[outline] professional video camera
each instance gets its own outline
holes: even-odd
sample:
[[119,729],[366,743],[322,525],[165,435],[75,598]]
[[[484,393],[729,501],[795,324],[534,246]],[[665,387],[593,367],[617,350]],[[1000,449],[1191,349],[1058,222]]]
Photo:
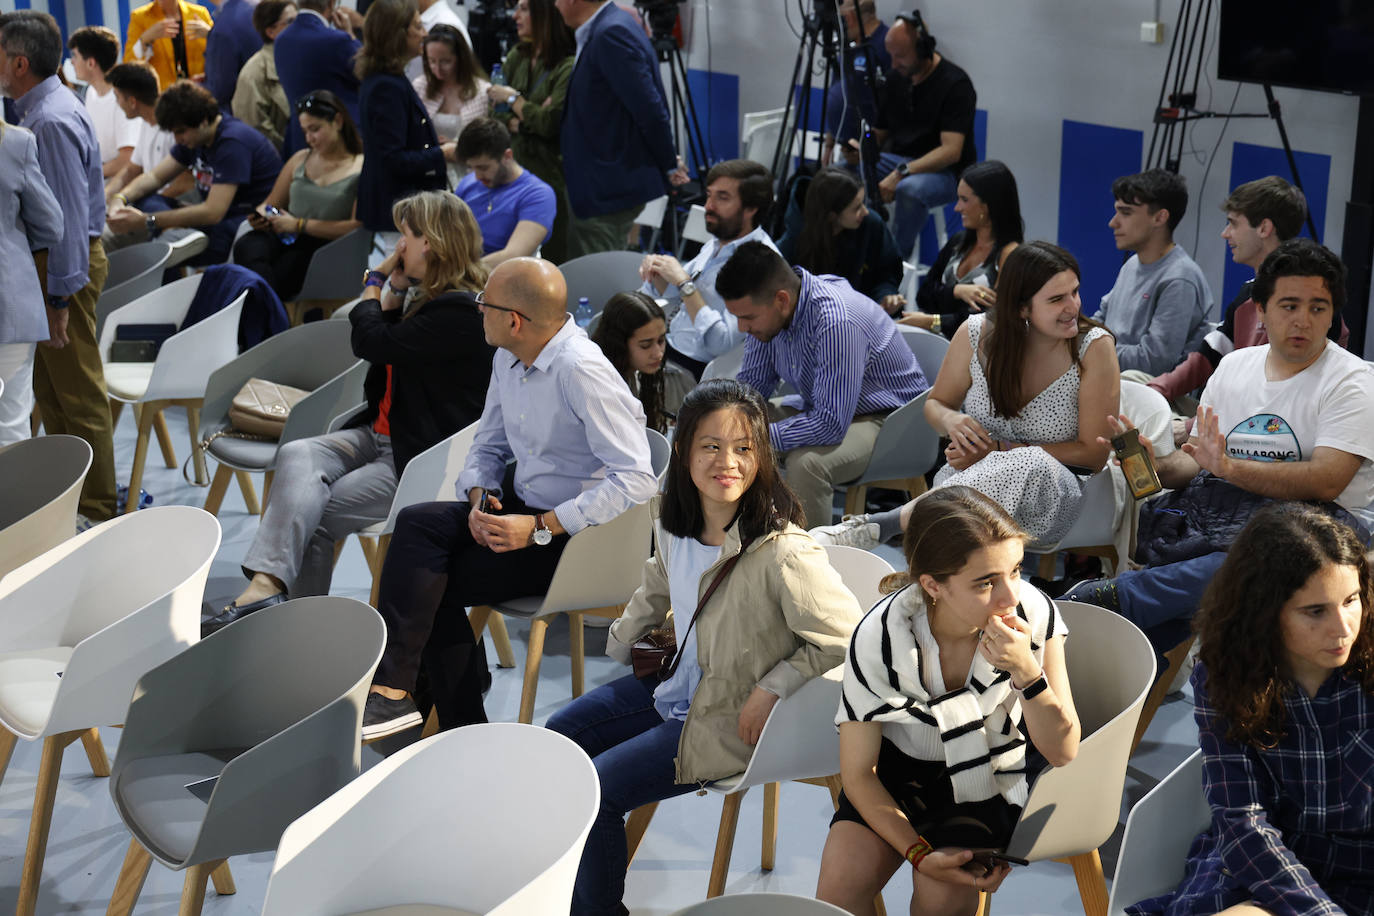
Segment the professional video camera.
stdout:
[[468,18],[468,27],[475,53],[479,61],[487,71],[503,59],[507,50],[518,41],[517,30],[511,8],[513,4],[507,0],[476,0],[476,4]]

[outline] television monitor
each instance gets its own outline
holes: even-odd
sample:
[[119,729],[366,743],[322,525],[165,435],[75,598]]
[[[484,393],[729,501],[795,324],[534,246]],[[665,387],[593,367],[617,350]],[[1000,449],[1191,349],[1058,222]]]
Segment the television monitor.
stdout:
[[1349,94],[1374,95],[1374,0],[1221,0],[1217,76],[1222,79]]

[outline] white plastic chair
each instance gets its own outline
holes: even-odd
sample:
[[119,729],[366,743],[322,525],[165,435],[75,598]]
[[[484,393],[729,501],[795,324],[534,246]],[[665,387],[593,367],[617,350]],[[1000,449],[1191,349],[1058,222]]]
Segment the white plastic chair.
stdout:
[[1118,856],[1108,909],[1110,916],[1124,916],[1126,907],[1143,900],[1170,892],[1176,888],[1184,876],[1188,850],[1194,838],[1212,824],[1212,810],[1203,792],[1201,751],[1195,751],[1134,805],[1128,816]]
[[654,469],[661,489],[666,479],[666,473],[671,453],[671,445],[667,437],[653,429],[646,429],[650,449],[651,465]]
[[651,252],[656,250],[667,209],[669,199],[667,194],[647,202],[634,220],[634,225],[640,229],[649,229],[651,233],[647,251]]
[[199,640],[200,605],[209,568],[221,540],[218,521],[198,508],[170,506],[152,508],[98,525],[62,543],[0,580],[0,753],[0,777],[18,739],[44,741],[16,913],[34,914],[64,748],[80,739],[96,776],[111,775],[97,726],[123,723],[136,680],[146,671]]
[[[151,431],[160,420],[161,411],[170,406],[183,406],[187,412],[197,479],[205,480],[204,458],[196,438],[206,386],[211,373],[238,356],[238,326],[247,290],[223,308],[173,335],[163,343],[154,363],[110,362],[109,355],[118,327],[124,324],[182,324],[201,281],[201,274],[166,285],[111,313],[100,336],[100,349],[115,422],[124,403],[133,404],[139,424],[125,512],[132,511],[137,505]],[[170,468],[177,465],[164,442],[164,457]]]
[[703,371],[701,381],[705,381],[715,378],[735,378],[742,367],[747,343],[741,343],[725,353],[711,360]]
[[300,324],[305,312],[312,307],[322,308],[328,318],[334,307],[358,297],[359,277],[368,264],[368,259],[373,243],[373,232],[359,228],[325,244],[313,254],[298,295],[285,306],[292,325]]
[[[873,485],[905,492],[909,500],[926,491],[927,485],[924,476],[935,464],[939,455],[939,436],[925,418],[923,410],[930,393],[928,389],[902,407],[887,416],[878,434],[868,463],[863,472],[854,480],[836,485],[846,488],[846,514],[858,514],[864,511],[867,489]],[[830,519],[816,520],[811,524],[829,524]]]
[[677,911],[673,916],[840,916],[847,912],[831,904],[810,898],[786,894],[759,893],[755,894],[737,894],[711,899]]
[[564,277],[567,290],[567,311],[572,312],[581,297],[586,297],[593,312],[599,314],[611,296],[619,292],[638,289],[642,283],[639,277],[639,266],[643,257],[642,253],[627,251],[606,251],[586,255],[564,262],[559,268]]
[[678,256],[681,257],[685,244],[690,241],[705,245],[712,237],[707,228],[705,213],[705,208],[701,205],[694,204],[691,207],[682,231],[678,246]]
[[158,288],[162,282],[162,275],[172,254],[172,246],[164,241],[157,240],[111,251],[108,255],[109,269],[105,285],[100,293],[96,306],[96,333],[99,338],[106,317],[113,311]]
[[0,577],[71,538],[75,531],[77,508],[81,491],[92,460],[92,449],[83,439],[67,435],[51,435],[19,441],[0,451],[0,481],[10,482],[0,489]]
[[171,247],[171,254],[165,267],[169,269],[176,267],[204,252],[208,247],[209,237],[200,230],[178,230],[176,237],[168,240]]
[[[467,726],[412,744],[373,767],[294,822],[282,835],[262,911],[263,916],[339,916],[364,912],[481,913],[490,916],[567,913],[585,840],[600,805],[600,784],[590,758],[570,739],[546,729],[509,722]],[[378,837],[386,838],[381,848],[372,850]],[[471,824],[473,829],[454,829],[458,823]]]
[[742,157],[771,167],[783,121],[784,108],[744,113],[742,121],[741,143]]
[[942,335],[917,327],[905,325],[898,325],[898,329],[911,350],[928,383],[933,385],[938,375],[939,371],[949,347],[949,340]]
[[335,320],[348,320],[349,314],[359,303],[363,301],[361,297],[357,297],[345,303],[332,311],[329,317]]

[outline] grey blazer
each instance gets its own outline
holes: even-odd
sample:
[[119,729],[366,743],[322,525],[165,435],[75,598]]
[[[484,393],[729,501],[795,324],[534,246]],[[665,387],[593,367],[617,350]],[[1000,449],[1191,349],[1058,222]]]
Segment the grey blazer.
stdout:
[[0,263],[6,266],[0,273],[0,344],[42,341],[49,338],[48,321],[38,275],[33,262],[32,251],[48,248],[61,240],[64,227],[63,213],[40,171],[36,154],[36,138],[30,131],[4,122],[0,127]]

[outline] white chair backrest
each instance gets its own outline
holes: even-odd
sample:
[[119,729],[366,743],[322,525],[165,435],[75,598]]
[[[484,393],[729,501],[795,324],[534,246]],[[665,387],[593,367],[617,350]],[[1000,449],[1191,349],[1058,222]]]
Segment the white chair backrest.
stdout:
[[928,382],[933,385],[949,346],[949,341],[942,335],[920,328],[904,325],[897,326],[905,341],[912,351]]
[[1200,750],[1193,753],[1134,805],[1128,816],[1113,878],[1108,914],[1124,916],[1126,907],[1142,900],[1167,893],[1177,887],[1184,875],[1188,849],[1196,836],[1212,824],[1212,811],[1203,792],[1202,775],[1202,754]]
[[865,609],[871,608],[882,596],[879,590],[879,583],[883,577],[894,572],[893,567],[884,559],[869,551],[841,545],[826,545],[825,549],[831,565],[839,574],[845,585],[854,595],[861,607]]
[[662,226],[669,198],[666,194],[647,202],[634,220],[634,225],[650,228],[657,228]]
[[242,309],[248,294],[246,290],[228,305],[167,339],[159,351],[144,400],[203,397],[211,373],[239,356],[238,331]]
[[[490,723],[453,730],[416,743],[386,758],[291,824],[280,838],[262,916],[336,916],[404,904],[425,904],[496,916],[567,912],[584,843],[600,803],[599,780],[589,757],[569,739],[543,728],[512,723]],[[457,822],[482,825],[482,829],[455,830]],[[373,848],[379,837],[385,848]]]
[[785,894],[760,893],[756,894],[731,894],[710,899],[678,911],[672,916],[842,916],[847,912],[834,905],[810,898]]
[[581,297],[587,297],[593,313],[599,313],[614,293],[638,289],[641,284],[638,272],[643,256],[641,252],[623,251],[606,251],[582,256],[565,262],[558,266],[566,281],[567,293],[567,311],[574,311]]
[[733,790],[768,783],[830,776],[840,771],[838,734],[834,722],[841,698],[843,666],[838,666],[822,676],[813,678],[791,695],[775,704],[745,771],[736,783],[726,783],[721,789]]
[[683,240],[696,242],[704,244],[712,238],[707,228],[705,210],[704,206],[693,204],[691,208],[682,233]]
[[114,339],[117,328],[122,324],[174,324],[180,326],[203,278],[203,274],[196,274],[160,287],[145,295],[110,313],[101,331],[99,349],[103,360],[108,361],[110,346]]
[[651,465],[653,472],[658,479],[661,485],[664,481],[671,453],[671,445],[666,437],[655,430],[646,428],[646,431],[651,453]]
[[330,317],[331,319],[343,321],[348,320],[349,314],[362,300],[361,298],[355,298],[334,310]]
[[[48,435],[18,442],[0,451],[0,481],[9,482],[0,489],[0,554],[0,578],[73,536],[80,493],[92,460],[92,449],[82,438],[66,435]],[[13,484],[22,480],[23,486]]]
[[394,531],[399,512],[409,506],[431,501],[455,501],[457,497],[454,487],[474,441],[478,425],[474,422],[451,436],[412,458],[405,467],[382,531],[389,534]]
[[704,369],[701,379],[703,381],[715,378],[734,378],[742,367],[747,342],[742,343],[723,354],[711,360]]
[[650,543],[649,505],[645,503],[633,506],[607,523],[582,529],[568,541],[536,616],[624,604],[641,584],[643,562],[649,557]]
[[1176,450],[1174,445],[1171,407],[1163,395],[1144,384],[1122,379],[1120,387],[1120,411],[1134,422],[1142,435],[1150,440],[1157,457],[1162,457]]

